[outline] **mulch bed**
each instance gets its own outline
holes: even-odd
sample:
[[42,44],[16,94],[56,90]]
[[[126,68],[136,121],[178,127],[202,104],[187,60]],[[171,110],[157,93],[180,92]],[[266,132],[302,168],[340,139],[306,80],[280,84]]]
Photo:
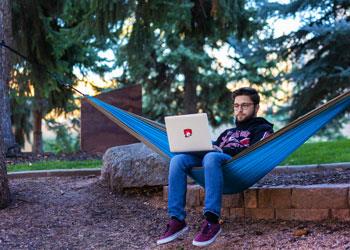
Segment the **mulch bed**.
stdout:
[[[0,211],[0,249],[193,249],[191,242],[202,220],[202,214],[189,209],[187,220],[190,227],[190,232],[185,238],[163,246],[157,246],[155,242],[158,237],[164,230],[167,219],[166,204],[162,199],[162,194],[156,190],[150,191],[126,192],[122,194],[113,194],[101,183],[97,177],[88,177],[42,178],[15,179],[9,181],[13,199],[9,207]],[[226,220],[223,225],[223,231],[216,241],[207,249],[350,249],[350,223],[343,223],[331,221],[318,223],[310,222],[303,222],[232,220]]]
[[253,186],[256,187],[272,186],[287,185],[304,185],[327,184],[344,184],[342,183],[349,184],[350,182],[350,168],[335,168],[331,169],[314,171],[307,171],[309,172],[304,171],[289,173],[276,173],[272,172],[261,179],[258,183]]
[[[188,235],[183,239],[161,246],[156,245],[156,240],[163,231],[167,222],[166,203],[162,199],[161,188],[145,189],[126,189],[123,194],[112,194],[96,176],[87,177],[64,177],[16,179],[10,180],[10,187],[12,194],[12,202],[9,207],[0,211],[0,249],[193,249],[191,242],[203,219],[201,214],[193,210],[188,211],[187,221],[191,229]],[[317,223],[312,222],[254,221],[248,220],[226,220],[223,225],[223,232],[209,249],[301,249],[350,249],[350,223],[330,221]],[[283,185],[303,185],[333,183],[350,183],[350,169],[338,169],[303,173],[279,174],[271,173],[257,183],[255,187]],[[50,153],[42,154],[23,153],[18,158],[7,158],[8,165],[24,162],[33,162],[47,160],[73,160],[102,159],[102,154],[93,155],[80,152],[79,153],[55,155]]]

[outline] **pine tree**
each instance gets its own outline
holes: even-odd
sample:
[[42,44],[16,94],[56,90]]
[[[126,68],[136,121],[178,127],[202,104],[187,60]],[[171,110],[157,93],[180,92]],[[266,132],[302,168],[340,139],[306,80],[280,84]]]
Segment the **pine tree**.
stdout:
[[295,83],[293,101],[290,107],[292,111],[290,119],[292,120],[306,113],[320,104],[350,89],[350,53],[349,49],[350,43],[350,1],[333,1],[329,0],[317,1],[309,1],[295,0],[287,4],[270,3],[266,4],[264,9],[272,16],[276,16],[281,18],[294,17],[301,17],[301,27],[287,35],[282,36],[278,38],[264,41],[269,44],[270,50],[278,54],[278,60],[291,60],[293,64],[292,72],[282,73],[278,76],[281,80],[286,79]]
[[160,120],[164,115],[180,113],[192,113],[200,111],[207,112],[213,125],[230,120],[230,92],[226,86],[234,73],[232,69],[223,67],[209,52],[213,49],[219,49],[225,47],[227,37],[233,35],[241,39],[249,37],[261,26],[260,21],[256,18],[254,7],[249,7],[245,0],[214,0],[170,1],[159,0],[151,1],[100,1],[96,0],[91,4],[92,12],[87,17],[92,25],[92,30],[97,34],[113,40],[115,44],[112,48],[117,59],[116,66],[123,68],[124,74],[117,80],[125,85],[137,83],[142,83],[144,90],[144,112],[152,119]]
[[[54,110],[58,115],[64,112],[69,112],[77,108],[72,90],[63,86],[67,84],[76,84],[73,68],[77,67],[84,71],[90,70],[100,72],[107,69],[104,65],[98,66],[101,61],[97,54],[103,46],[93,41],[92,37],[85,31],[79,19],[85,14],[84,5],[75,6],[72,1],[58,1],[32,0],[28,1],[12,1],[14,36],[17,49],[29,58],[29,62],[19,57],[14,69],[15,74],[13,84],[13,105],[24,105],[23,110],[30,104],[32,109],[34,137],[33,152],[42,152],[42,134],[41,127],[44,116]],[[28,127],[24,130],[19,126],[29,118],[27,113],[19,112],[14,115],[17,136],[23,140],[23,136],[32,127]]]

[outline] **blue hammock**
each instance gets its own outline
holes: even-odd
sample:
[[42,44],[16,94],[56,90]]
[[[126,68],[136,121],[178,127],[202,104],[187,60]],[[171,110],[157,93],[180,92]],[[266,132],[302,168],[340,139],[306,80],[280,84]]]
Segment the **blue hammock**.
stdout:
[[[338,114],[346,109],[350,104],[350,92],[346,92],[307,114],[299,118],[284,128],[271,135],[266,139],[255,144],[234,157],[223,166],[224,184],[223,194],[238,193],[252,186],[286,158],[327,123]],[[108,104],[96,98],[87,96],[86,100],[91,104],[132,135],[166,158],[169,159],[176,154],[170,152],[166,130],[164,125],[134,114],[123,110]],[[204,186],[204,172],[202,167],[193,168],[189,175],[199,184]]]

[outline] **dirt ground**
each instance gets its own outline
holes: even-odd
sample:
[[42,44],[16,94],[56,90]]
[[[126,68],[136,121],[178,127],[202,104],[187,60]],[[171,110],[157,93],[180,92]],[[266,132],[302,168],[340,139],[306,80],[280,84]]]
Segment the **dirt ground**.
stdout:
[[[189,211],[187,221],[190,227],[190,233],[183,239],[158,247],[155,242],[164,229],[167,221],[166,204],[162,199],[162,192],[129,190],[123,194],[113,194],[95,177],[40,178],[32,179],[15,179],[10,181],[13,200],[9,207],[0,211],[0,249],[193,249],[191,242],[203,218],[199,212]],[[223,231],[216,241],[207,249],[350,249],[350,223],[343,223],[331,221],[316,223],[311,222],[257,221],[244,220],[238,221],[226,220],[223,225]]]

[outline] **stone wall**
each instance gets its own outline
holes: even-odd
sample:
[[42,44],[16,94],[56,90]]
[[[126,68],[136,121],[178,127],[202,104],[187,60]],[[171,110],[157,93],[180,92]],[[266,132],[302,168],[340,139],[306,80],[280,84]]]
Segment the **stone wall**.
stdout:
[[[83,98],[81,106],[81,149],[86,152],[93,153],[103,153],[110,147],[138,142],[138,140],[132,136],[131,136],[116,124],[95,108],[88,103]],[[141,85],[135,85],[133,86],[115,90],[95,96],[97,98],[109,104],[139,115],[142,115],[142,90]]]
[[[310,221],[318,221],[332,219],[342,221],[350,221],[350,184],[326,184],[324,185],[292,186],[282,186],[262,188],[251,188],[241,193],[229,195],[223,195],[222,208],[222,217],[235,218],[239,219],[244,218],[272,220],[287,220]],[[194,208],[199,211],[202,211],[204,200],[204,189],[198,185],[188,185],[187,195],[186,199],[188,207]],[[164,189],[164,200],[167,200],[167,185]]]

